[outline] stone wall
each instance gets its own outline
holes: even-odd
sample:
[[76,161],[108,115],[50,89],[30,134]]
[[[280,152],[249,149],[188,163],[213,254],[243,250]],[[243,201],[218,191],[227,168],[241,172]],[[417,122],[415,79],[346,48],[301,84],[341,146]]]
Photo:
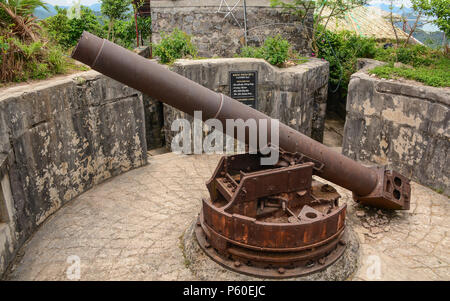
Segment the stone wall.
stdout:
[[90,71],[74,75],[28,85],[4,89],[0,91],[0,179],[2,183],[0,193],[0,208],[2,213],[0,223],[0,276],[14,256],[16,251],[44,220],[70,200],[96,185],[114,176],[146,164],[147,154],[143,99],[142,94],[94,71]]
[[[233,11],[234,19],[231,14],[224,18],[228,10],[226,6],[220,7],[221,0],[192,0],[158,1],[152,0],[151,4],[152,10],[152,43],[158,43],[161,39],[161,33],[171,33],[176,27],[193,36],[193,43],[198,47],[200,57],[233,57],[244,44],[244,17],[242,1]],[[267,37],[279,34],[290,41],[294,49],[305,55],[311,55],[311,47],[306,37],[310,36],[313,20],[312,10],[303,24],[292,24],[296,18],[276,8],[270,8],[270,0],[247,0],[248,45],[257,46],[262,44]],[[235,1],[228,1],[229,5],[234,5]]]
[[[229,71],[258,71],[257,102],[257,109],[266,114],[319,141],[323,139],[328,83],[329,63],[318,59],[311,59],[307,62],[290,68],[277,68],[260,59],[243,58],[227,59],[185,60],[177,60],[170,69],[212,90],[229,96]],[[178,118],[183,118],[192,121],[192,117],[169,106],[165,105],[165,136],[168,148],[175,133],[171,131],[171,123]]]
[[143,95],[143,99],[145,119],[146,138],[147,148],[148,150],[152,150],[164,147],[165,146],[164,127],[164,111],[163,104],[160,102],[152,99],[146,95]]
[[449,120],[450,116],[450,89],[424,86],[419,83],[407,81],[382,80],[369,75],[366,71],[381,63],[371,60],[359,61],[359,67],[365,67],[351,77],[347,103],[347,117],[345,128],[343,146],[343,154],[357,160],[374,162],[378,164],[388,164],[405,175],[420,183],[450,195],[450,134]]

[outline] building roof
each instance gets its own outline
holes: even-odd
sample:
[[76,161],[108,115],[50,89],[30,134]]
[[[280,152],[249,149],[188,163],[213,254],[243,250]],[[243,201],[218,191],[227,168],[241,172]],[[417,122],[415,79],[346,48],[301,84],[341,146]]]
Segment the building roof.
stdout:
[[[394,31],[390,22],[390,13],[375,7],[366,7],[358,7],[351,10],[345,14],[344,18],[331,18],[327,25],[327,29],[333,31],[339,31],[346,30],[354,32],[365,37],[373,37],[378,40],[382,41],[389,40],[394,40],[396,39]],[[396,30],[399,40],[406,40],[409,35],[400,28],[396,27]],[[400,20],[401,16],[393,13],[394,23]]]

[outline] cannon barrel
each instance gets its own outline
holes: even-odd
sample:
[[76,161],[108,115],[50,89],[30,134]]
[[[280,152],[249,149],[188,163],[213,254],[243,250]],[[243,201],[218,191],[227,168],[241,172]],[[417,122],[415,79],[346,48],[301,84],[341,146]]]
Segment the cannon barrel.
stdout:
[[[72,55],[73,58],[89,66],[93,69],[120,82],[138,90],[151,97],[191,115],[196,111],[202,111],[204,120],[216,118],[223,122],[228,119],[256,120],[267,119],[269,123],[271,118],[264,114],[229,97],[210,90],[152,61],[138,55],[113,43],[85,31]],[[381,168],[373,168],[364,166],[336,152],[316,141],[283,124],[280,124],[279,141],[279,146],[286,151],[294,153],[300,153],[323,163],[323,170],[318,176],[352,191],[355,200],[362,203],[390,209],[409,209],[410,191],[409,180],[398,173]]]

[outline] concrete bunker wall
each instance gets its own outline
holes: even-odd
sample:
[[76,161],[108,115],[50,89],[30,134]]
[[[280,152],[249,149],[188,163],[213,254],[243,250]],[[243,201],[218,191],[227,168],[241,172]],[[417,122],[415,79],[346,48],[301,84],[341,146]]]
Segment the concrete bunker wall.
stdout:
[[387,164],[417,182],[450,195],[450,133],[449,121],[450,117],[450,89],[430,87],[411,82],[404,82],[389,80],[381,80],[369,75],[366,70],[380,64],[380,62],[365,59],[359,61],[359,66],[364,68],[352,76],[350,82],[347,103],[347,118],[345,126],[343,145],[343,153],[353,159],[372,162],[383,165]]
[[[283,69],[272,66],[264,60],[248,58],[232,58],[228,59],[178,60],[170,69],[212,90],[229,96],[229,71],[258,71],[257,94],[257,109],[262,112],[319,141],[323,140],[324,125],[325,119],[329,72],[329,63],[318,59],[311,59],[307,62],[293,67]],[[164,104],[164,127],[165,139],[169,149],[173,137],[178,133],[171,131],[172,122],[180,117],[193,122],[193,117]]]
[[[162,105],[139,92],[94,71],[89,71],[31,84],[2,89],[0,95],[0,275],[4,273],[19,249],[32,234],[47,218],[75,197],[110,178],[146,164],[147,160],[147,150],[161,146],[164,140],[161,136]],[[328,77],[328,63],[314,58],[299,66],[283,69],[273,67],[263,60],[253,59],[219,59],[194,61],[182,60],[177,62],[171,67],[174,71],[217,91],[228,93],[228,71],[257,70],[259,76],[258,96],[258,109],[309,135],[323,131],[323,121],[325,114]],[[165,105],[166,139],[171,142],[170,122],[176,117],[187,117],[182,113]]]
[[147,161],[143,97],[140,93],[92,70],[74,75],[30,85],[10,88],[3,90],[0,95],[0,178],[1,184],[0,209],[1,213],[0,228],[0,275],[5,271],[18,249],[30,236],[44,220],[70,200],[103,181],[127,171],[145,165]]
[[[231,14],[224,18],[228,12],[227,6],[218,0],[179,0],[173,1],[161,0],[152,0],[151,4],[152,30],[152,43],[158,43],[161,39],[161,33],[170,33],[177,28],[193,36],[192,42],[198,47],[200,57],[233,57],[244,44],[244,13],[242,1],[233,9]],[[294,49],[304,55],[311,55],[311,46],[308,38],[311,34],[313,22],[312,10],[301,24],[301,22],[292,23],[298,20],[293,16],[283,12],[278,8],[271,8],[269,0],[247,0],[247,8],[248,44],[252,46],[260,46],[267,37],[279,34],[289,40]],[[232,9],[236,1],[228,2]]]

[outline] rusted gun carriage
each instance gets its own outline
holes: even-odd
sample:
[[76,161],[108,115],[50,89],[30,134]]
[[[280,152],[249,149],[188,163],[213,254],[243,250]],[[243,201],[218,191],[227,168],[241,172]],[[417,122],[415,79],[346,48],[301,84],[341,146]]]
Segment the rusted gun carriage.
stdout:
[[[260,277],[283,278],[305,275],[325,268],[340,258],[346,247],[346,237],[345,224],[346,206],[339,203],[340,196],[332,186],[313,180],[313,174],[352,191],[354,200],[363,204],[389,209],[409,210],[410,190],[409,180],[395,171],[387,170],[383,167],[369,168],[331,150],[323,145],[285,125],[280,124],[279,135],[280,160],[273,166],[264,166],[259,163],[262,155],[242,154],[222,157],[211,179],[206,183],[211,197],[204,200],[195,231],[200,247],[215,261],[235,271]],[[204,120],[215,118],[224,123],[227,119],[258,120],[267,119],[269,138],[271,118],[262,113],[224,95],[214,92],[155,63],[108,41],[85,32],[73,54],[73,58],[112,78],[191,115],[196,111],[202,111]],[[248,134],[243,142],[248,143]]]

